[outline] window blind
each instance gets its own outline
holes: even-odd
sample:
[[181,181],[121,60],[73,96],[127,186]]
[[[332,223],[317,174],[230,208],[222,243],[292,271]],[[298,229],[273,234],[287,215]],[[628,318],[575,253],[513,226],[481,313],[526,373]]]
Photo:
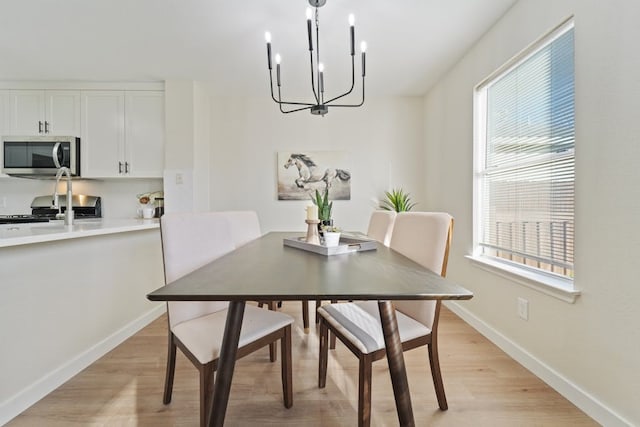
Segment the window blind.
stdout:
[[574,82],[574,32],[572,27],[544,45],[525,59],[491,81],[484,87],[486,104],[483,166],[480,171],[480,231],[478,239],[483,254],[506,259],[517,263],[563,275],[573,277],[574,243],[574,158],[575,147]]

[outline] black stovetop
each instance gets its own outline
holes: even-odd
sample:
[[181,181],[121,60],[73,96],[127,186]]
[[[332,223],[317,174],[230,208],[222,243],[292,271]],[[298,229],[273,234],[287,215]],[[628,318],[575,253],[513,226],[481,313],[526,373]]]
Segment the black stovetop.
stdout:
[[46,217],[33,215],[0,215],[0,224],[6,224],[25,223],[44,222],[48,222],[50,218]]

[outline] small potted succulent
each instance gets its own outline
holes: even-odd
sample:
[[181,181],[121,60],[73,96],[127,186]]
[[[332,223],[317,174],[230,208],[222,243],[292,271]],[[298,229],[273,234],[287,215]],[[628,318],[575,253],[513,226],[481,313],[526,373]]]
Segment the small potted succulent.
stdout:
[[339,245],[341,230],[340,228],[332,225],[326,225],[322,227],[323,235],[324,246],[330,247],[334,247]]

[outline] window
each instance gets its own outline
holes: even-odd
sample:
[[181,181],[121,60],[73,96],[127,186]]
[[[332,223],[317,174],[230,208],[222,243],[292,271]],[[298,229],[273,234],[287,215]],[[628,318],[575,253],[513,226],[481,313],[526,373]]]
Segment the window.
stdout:
[[474,210],[475,256],[485,257],[507,268],[554,276],[572,280],[574,272],[574,156],[575,147],[574,82],[574,40],[573,21],[565,23],[497,71],[475,89],[475,157]]

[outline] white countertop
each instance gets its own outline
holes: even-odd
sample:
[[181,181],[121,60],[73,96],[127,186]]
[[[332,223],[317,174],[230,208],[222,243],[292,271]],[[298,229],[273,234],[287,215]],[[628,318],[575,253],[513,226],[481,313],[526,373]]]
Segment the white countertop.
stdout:
[[159,219],[107,219],[75,219],[73,226],[67,226],[61,221],[51,221],[47,223],[9,224],[0,225],[0,248],[6,247],[86,237],[159,228]]

